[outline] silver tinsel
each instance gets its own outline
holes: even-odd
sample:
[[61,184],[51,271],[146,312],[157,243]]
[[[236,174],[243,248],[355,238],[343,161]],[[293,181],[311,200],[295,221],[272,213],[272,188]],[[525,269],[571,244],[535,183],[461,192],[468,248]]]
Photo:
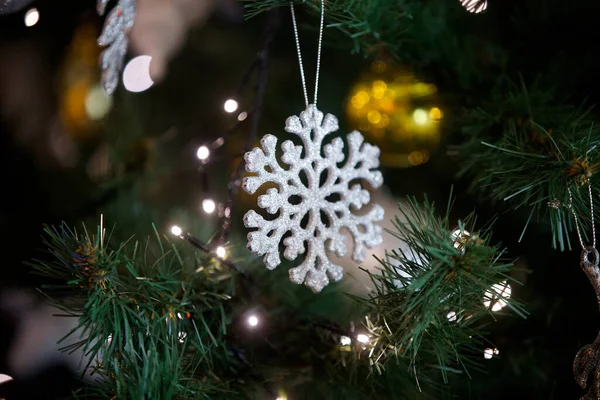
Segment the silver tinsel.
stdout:
[[[275,219],[266,219],[251,209],[244,217],[244,223],[247,228],[258,228],[248,234],[248,247],[254,254],[263,255],[267,268],[273,269],[281,263],[279,245],[284,235],[289,232],[290,236],[283,239],[284,250],[283,255],[287,260],[294,260],[301,254],[307,253],[303,263],[289,271],[291,281],[299,284],[304,283],[315,292],[320,292],[331,280],[338,281],[343,277],[343,269],[329,260],[327,250],[341,257],[345,256],[347,250],[342,230],[348,230],[354,241],[352,259],[358,263],[366,258],[366,248],[372,248],[382,243],[382,228],[374,223],[383,219],[384,211],[380,205],[373,204],[369,211],[360,215],[352,213],[371,203],[370,193],[355,181],[364,180],[376,189],[383,184],[382,173],[378,171],[380,151],[378,147],[365,143],[362,135],[357,130],[347,135],[348,156],[344,163],[344,141],[338,137],[323,146],[323,138],[338,130],[338,119],[330,114],[325,115],[312,104],[298,116],[287,118],[285,130],[300,137],[303,145],[299,147],[289,140],[282,143],[281,166],[276,156],[277,137],[266,134],[261,141],[262,148],[256,148],[245,154],[246,170],[257,175],[244,178],[243,189],[252,195],[265,183],[276,183],[279,189],[269,188],[265,194],[258,197],[258,206],[271,214],[280,213]],[[301,174],[306,176],[306,183],[302,183]],[[339,198],[334,202],[332,195]]]
[[[135,0],[119,0],[117,4],[110,12],[107,16],[103,30],[98,40],[99,46],[109,46],[101,53],[102,84],[106,93],[110,95],[116,90],[123,65],[124,59],[127,53],[128,43],[128,34],[134,22],[135,14]],[[97,0],[97,10],[100,15],[104,14],[108,0]]]
[[0,0],[0,15],[10,14],[17,12],[21,10],[33,2],[35,0]]

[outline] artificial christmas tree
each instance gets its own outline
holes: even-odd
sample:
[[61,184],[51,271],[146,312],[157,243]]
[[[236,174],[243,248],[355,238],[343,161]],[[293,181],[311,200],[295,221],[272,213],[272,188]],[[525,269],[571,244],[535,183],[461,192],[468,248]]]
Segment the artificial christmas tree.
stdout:
[[[72,391],[79,398],[387,398],[499,397],[517,389],[526,398],[547,398],[554,390],[547,383],[559,376],[558,397],[575,394],[574,383],[588,389],[587,399],[596,396],[597,342],[576,351],[595,331],[560,342],[547,332],[552,323],[565,324],[565,304],[546,305],[526,290],[541,273],[560,283],[556,266],[540,273],[541,264],[551,264],[554,247],[574,266],[579,261],[596,289],[598,285],[594,211],[598,194],[595,179],[598,163],[596,113],[582,100],[588,92],[568,62],[575,50],[557,56],[555,65],[528,56],[543,41],[524,27],[597,9],[590,3],[570,15],[554,0],[531,2],[340,0],[295,2],[304,38],[319,27],[328,34],[303,53],[308,61],[317,53],[316,88],[321,80],[320,108],[332,111],[325,116],[309,101],[300,52],[301,87],[293,49],[300,46],[294,18],[289,18],[289,0],[243,1],[248,19],[235,34],[218,23],[199,26],[166,73],[164,56],[141,54],[147,62],[126,64],[126,46],[136,22],[134,1],[112,3],[100,1],[99,12],[111,9],[98,43],[105,47],[101,65],[104,89],[113,96],[109,103],[88,85],[60,105],[63,111],[96,109],[100,98],[113,109],[105,120],[105,134],[75,140],[76,161],[70,164],[77,183],[54,182],[52,188],[70,187],[70,213],[57,212],[44,232],[44,252],[26,264],[42,277],[43,290],[55,307],[78,321],[64,350],[82,352],[82,371],[89,381]],[[576,357],[574,374],[551,370],[546,347],[565,350],[560,363]],[[382,172],[377,171],[380,151],[356,132],[349,135],[347,149],[341,137],[344,109],[349,123],[383,148]],[[266,135],[257,149],[259,133],[286,131],[299,137],[282,137],[282,154],[277,154],[277,136]],[[355,240],[354,260],[342,260],[349,237]],[[563,296],[585,316],[585,299]],[[398,209],[385,208],[385,219],[393,223],[383,232],[384,203],[399,201]],[[243,249],[246,230],[250,227],[249,248],[264,261]],[[582,260],[567,252],[577,244],[583,248]],[[423,200],[405,194],[424,192],[437,201]],[[287,268],[294,283],[306,283],[316,294],[286,280]],[[370,257],[367,249],[382,244],[378,257]],[[117,88],[121,79],[127,90],[144,92],[135,96]],[[346,281],[360,281],[362,290],[350,289]],[[146,78],[141,86],[131,86],[130,78]],[[151,75],[154,59],[160,66],[158,75]],[[247,212],[257,204],[267,213]],[[568,103],[561,94],[574,88]],[[540,327],[536,334],[518,326]],[[368,56],[365,64],[351,51]],[[305,108],[299,117],[283,118]],[[304,108],[299,95],[302,86],[305,94]],[[469,209],[476,202],[479,218]],[[594,65],[582,55],[582,66]],[[538,69],[550,64],[546,76]],[[512,261],[521,253],[526,261]]]

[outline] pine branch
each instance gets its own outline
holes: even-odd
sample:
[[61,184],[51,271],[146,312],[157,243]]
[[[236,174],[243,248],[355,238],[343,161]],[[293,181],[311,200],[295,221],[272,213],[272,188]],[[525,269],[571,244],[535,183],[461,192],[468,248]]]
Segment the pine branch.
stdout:
[[541,91],[537,82],[530,87],[511,85],[504,90],[494,93],[490,101],[464,117],[464,132],[469,138],[460,148],[463,163],[458,175],[468,175],[474,178],[473,189],[484,193],[493,200],[504,203],[512,210],[525,209],[529,215],[523,234],[531,220],[542,221],[548,217],[553,237],[553,247],[562,249],[571,248],[569,235],[574,229],[573,219],[569,207],[569,187],[573,194],[573,208],[582,224],[582,233],[586,238],[591,230],[590,206],[587,185],[591,181],[595,200],[600,192],[600,188],[596,187],[593,176],[600,161],[598,128],[587,119],[588,111],[560,104],[551,91]]
[[385,259],[381,260],[381,273],[369,273],[376,290],[365,303],[372,309],[367,325],[373,337],[372,361],[376,370],[383,370],[394,358],[407,360],[416,379],[420,380],[429,373],[423,373],[420,368],[436,368],[446,382],[448,373],[463,371],[468,374],[470,369],[479,367],[475,359],[482,356],[484,327],[494,316],[491,311],[494,304],[504,305],[523,318],[527,315],[518,301],[501,297],[500,288],[504,288],[504,282],[514,282],[510,276],[512,263],[502,260],[503,250],[491,245],[489,228],[476,231],[474,214],[469,215],[455,226],[451,226],[448,214],[438,217],[433,204],[427,201],[421,203],[412,198],[404,205],[400,205],[400,214],[395,221],[393,235],[406,245],[406,249],[400,248],[387,253]]
[[103,379],[103,386],[94,388],[122,398],[175,398],[192,394],[207,396],[214,391],[233,394],[226,378],[211,375],[219,363],[230,364],[227,358],[224,326],[221,321],[225,311],[224,302],[231,298],[230,284],[231,274],[229,270],[225,271],[211,259],[206,257],[199,260],[201,268],[195,262],[185,259],[176,248],[166,249],[157,233],[155,239],[160,250],[158,254],[153,254],[148,243],[143,246],[137,242],[123,243],[113,249],[101,225],[95,235],[89,235],[85,228],[82,235],[63,225],[58,228],[46,228],[46,242],[53,261],[36,261],[31,264],[35,271],[45,276],[62,280],[63,284],[46,287],[47,293],[56,295],[55,290],[72,292],[74,301],[55,299],[56,305],[68,314],[78,317],[78,326],[70,333],[81,335],[81,341],[62,350],[71,352],[81,347],[89,361],[86,370],[91,370]]

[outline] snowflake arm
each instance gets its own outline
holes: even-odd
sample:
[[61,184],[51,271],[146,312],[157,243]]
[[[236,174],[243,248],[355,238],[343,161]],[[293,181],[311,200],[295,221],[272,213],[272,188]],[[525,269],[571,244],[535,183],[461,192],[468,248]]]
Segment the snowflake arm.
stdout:
[[[107,46],[101,55],[102,82],[105,92],[110,95],[116,90],[120,78],[120,74],[127,51],[128,45],[128,35],[134,22],[135,14],[135,0],[120,0],[117,4],[109,13],[98,41],[98,46]],[[98,0],[97,5],[97,10],[99,15],[103,15],[106,9],[108,0]]]
[[258,197],[258,206],[272,215],[279,213],[274,219],[265,219],[253,210],[249,211],[244,218],[245,227],[258,229],[248,234],[248,247],[253,253],[264,256],[265,265],[271,270],[280,264],[279,245],[284,235],[290,233],[283,240],[285,259],[292,260],[305,253],[304,261],[298,266],[290,270],[290,279],[296,283],[304,283],[316,292],[321,291],[331,280],[338,281],[343,277],[343,269],[328,258],[327,249],[341,257],[346,254],[345,236],[340,231],[345,229],[350,233],[354,241],[353,261],[362,262],[366,256],[366,248],[372,248],[381,243],[381,228],[373,223],[383,219],[383,209],[376,204],[363,216],[352,213],[370,204],[370,192],[354,182],[364,180],[377,189],[382,183],[382,174],[375,169],[379,166],[379,148],[365,143],[362,135],[355,131],[347,136],[349,155],[343,167],[337,166],[345,160],[343,139],[337,137],[323,147],[324,138],[338,129],[338,119],[330,114],[324,115],[313,104],[298,116],[287,118],[285,130],[299,137],[302,142],[301,147],[288,140],[281,144],[282,154],[280,164],[276,156],[277,139],[271,135],[265,135],[261,141],[261,148],[256,148],[245,154],[246,170],[256,175],[245,178],[242,188],[252,195],[265,183],[275,183],[279,188],[269,188],[265,194]]

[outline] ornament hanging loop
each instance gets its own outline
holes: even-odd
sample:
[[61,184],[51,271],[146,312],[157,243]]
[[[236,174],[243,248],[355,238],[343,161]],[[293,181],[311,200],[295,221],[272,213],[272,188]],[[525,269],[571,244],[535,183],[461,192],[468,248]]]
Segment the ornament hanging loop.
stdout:
[[[293,1],[290,1],[290,6],[293,26],[296,45],[298,56],[300,70],[303,90],[306,107],[310,105],[309,101],[305,75],[304,70],[299,38],[298,30],[294,8]],[[324,8],[325,10],[324,0],[321,0],[321,13],[319,35],[317,58],[317,62],[315,82],[314,101],[312,104],[317,105],[318,91],[320,70],[322,47],[322,42],[324,27]]]
[[600,257],[599,253],[597,249],[591,246],[587,246],[582,250],[581,257],[581,264],[582,268],[586,269],[591,268],[598,268],[600,261]]

